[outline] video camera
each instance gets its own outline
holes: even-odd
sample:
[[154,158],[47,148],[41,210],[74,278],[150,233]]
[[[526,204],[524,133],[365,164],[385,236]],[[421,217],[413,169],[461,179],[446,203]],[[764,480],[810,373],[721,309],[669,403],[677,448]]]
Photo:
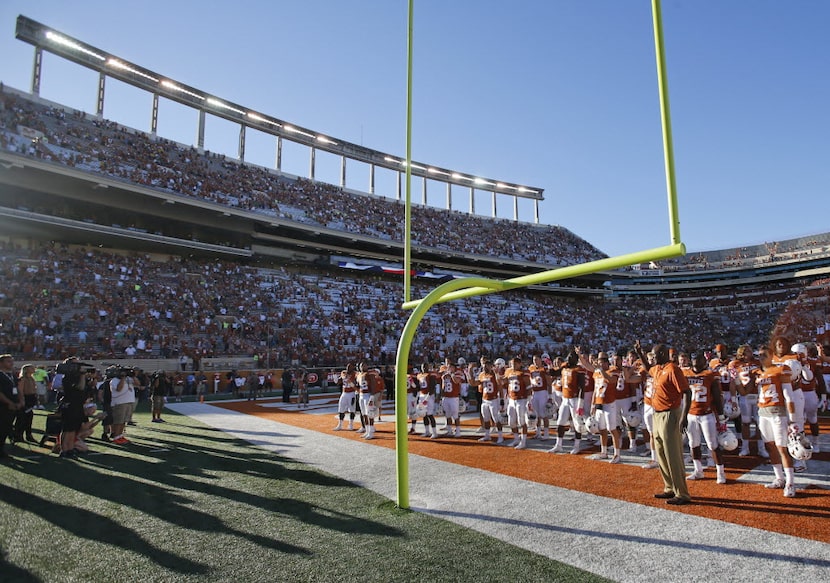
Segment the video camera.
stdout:
[[107,379],[130,377],[135,376],[135,369],[131,368],[114,365],[109,367],[105,371],[105,375]]
[[96,369],[93,365],[86,363],[77,361],[61,362],[56,367],[56,371],[58,374],[62,374],[66,377],[79,377],[84,374],[94,373]]

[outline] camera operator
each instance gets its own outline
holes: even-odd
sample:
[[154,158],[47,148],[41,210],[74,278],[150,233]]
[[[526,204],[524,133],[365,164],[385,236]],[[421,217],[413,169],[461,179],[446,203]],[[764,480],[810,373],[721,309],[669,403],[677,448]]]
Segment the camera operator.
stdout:
[[129,420],[135,400],[135,388],[138,384],[133,370],[120,367],[111,367],[107,372],[107,376],[111,377],[110,384],[112,395],[111,405],[113,418],[112,429],[112,442],[119,445],[125,445],[130,443],[124,435],[125,426]]
[[98,400],[101,402],[103,411],[105,414],[102,423],[103,430],[101,439],[108,442],[111,441],[112,433],[111,434],[113,420],[112,411],[112,392],[110,386],[110,380],[107,376],[97,382]]
[[74,458],[78,455],[74,449],[78,433],[86,419],[83,408],[90,392],[94,390],[94,368],[87,364],[78,362],[76,357],[70,357],[57,366],[57,372],[62,375],[62,398],[59,404],[62,425],[60,458]]
[[12,356],[8,354],[0,355],[0,460],[4,460],[8,459],[8,455],[5,451],[5,444],[8,438],[13,432],[13,424],[17,411],[22,408],[17,394],[17,385],[13,374],[14,364]]

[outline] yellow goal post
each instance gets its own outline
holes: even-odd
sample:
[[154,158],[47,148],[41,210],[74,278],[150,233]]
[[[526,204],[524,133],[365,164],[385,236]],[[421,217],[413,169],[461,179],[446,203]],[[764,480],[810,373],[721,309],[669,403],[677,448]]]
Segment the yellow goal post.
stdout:
[[404,327],[399,342],[396,357],[395,384],[395,400],[397,507],[409,509],[409,465],[407,419],[407,379],[410,349],[416,330],[426,312],[435,304],[458,299],[505,291],[623,267],[638,263],[646,263],[685,255],[685,246],[680,239],[680,235],[668,92],[666,79],[661,9],[660,0],[652,0],[653,25],[668,201],[668,216],[670,232],[670,243],[664,246],[504,280],[496,280],[480,277],[461,278],[444,283],[419,300],[410,300],[411,246],[411,204],[412,62],[414,0],[409,0],[407,50],[407,93],[404,261],[404,297],[403,308],[413,310]]

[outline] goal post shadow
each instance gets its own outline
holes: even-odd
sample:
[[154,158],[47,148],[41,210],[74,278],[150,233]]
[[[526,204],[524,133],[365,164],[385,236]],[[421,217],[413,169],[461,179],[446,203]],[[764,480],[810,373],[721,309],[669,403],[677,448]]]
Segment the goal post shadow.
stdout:
[[407,417],[407,379],[411,344],[418,326],[428,310],[436,304],[459,299],[506,291],[590,274],[605,270],[611,270],[639,263],[645,263],[682,256],[687,252],[680,239],[679,218],[677,199],[668,94],[665,66],[660,0],[652,0],[653,27],[664,151],[664,156],[668,201],[668,218],[671,244],[664,246],[504,280],[475,277],[455,279],[438,286],[420,300],[409,300],[411,211],[411,179],[411,111],[413,0],[409,0],[407,125],[405,257],[404,276],[405,300],[401,307],[413,310],[404,327],[398,344],[395,365],[395,418],[397,506],[404,509],[409,508],[409,467]]

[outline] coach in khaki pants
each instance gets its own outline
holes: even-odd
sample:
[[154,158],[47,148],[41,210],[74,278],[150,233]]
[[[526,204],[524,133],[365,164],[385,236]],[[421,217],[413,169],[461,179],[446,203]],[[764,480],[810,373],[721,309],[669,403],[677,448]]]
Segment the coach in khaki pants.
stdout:
[[653,391],[652,402],[654,410],[654,445],[659,467],[664,483],[664,489],[662,493],[655,494],[655,498],[664,499],[671,505],[683,505],[691,502],[691,497],[688,491],[683,460],[681,426],[685,425],[682,418],[682,397],[690,392],[688,382],[679,366],[670,361],[668,349],[665,345],[659,344],[653,347],[656,364],[648,371],[653,379]]

